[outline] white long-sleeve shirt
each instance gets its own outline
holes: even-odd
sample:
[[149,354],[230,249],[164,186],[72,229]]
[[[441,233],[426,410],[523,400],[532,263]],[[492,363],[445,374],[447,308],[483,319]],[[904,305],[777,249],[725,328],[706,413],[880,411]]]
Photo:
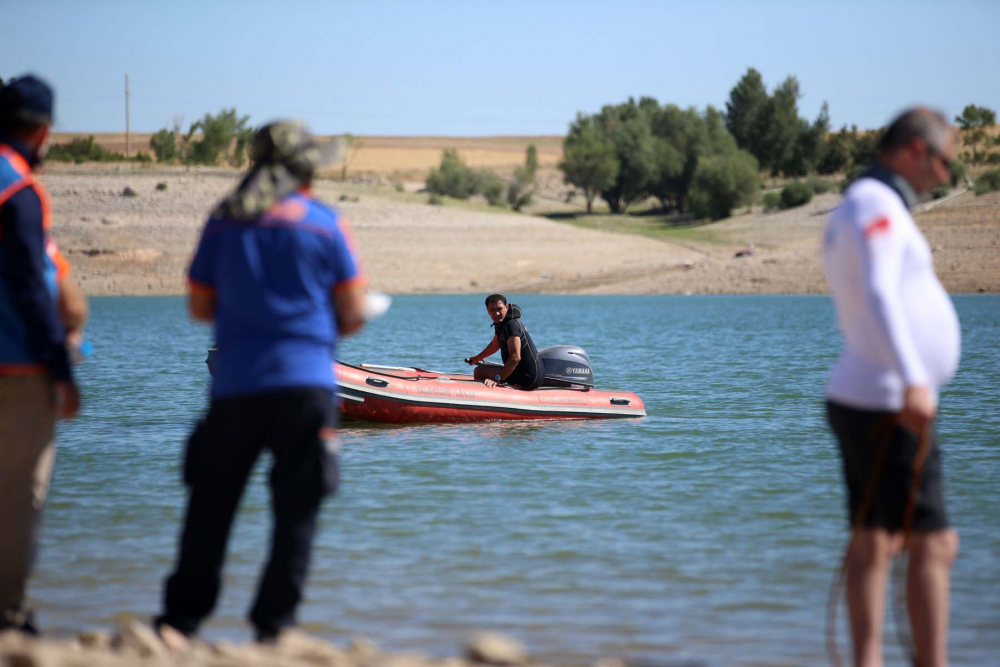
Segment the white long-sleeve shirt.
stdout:
[[827,389],[828,399],[862,409],[898,411],[902,408],[905,388],[915,385],[929,386],[936,400],[938,388],[952,378],[957,369],[960,353],[960,329],[954,306],[934,273],[931,250],[905,205],[902,192],[894,189],[891,171],[876,169],[873,176],[863,177],[849,187],[840,206],[830,216],[824,241],[823,260],[827,279],[832,291],[846,346],[832,372]]

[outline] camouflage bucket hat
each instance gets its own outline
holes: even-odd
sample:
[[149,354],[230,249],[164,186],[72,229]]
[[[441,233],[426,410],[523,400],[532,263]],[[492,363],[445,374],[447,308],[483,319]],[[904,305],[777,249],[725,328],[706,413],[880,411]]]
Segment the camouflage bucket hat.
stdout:
[[339,160],[343,153],[343,141],[336,140],[320,143],[313,137],[304,124],[298,121],[277,121],[261,127],[255,134],[251,143],[252,167],[235,191],[222,201],[214,214],[217,217],[229,217],[242,220],[255,219],[277,202],[309,182],[318,170]]

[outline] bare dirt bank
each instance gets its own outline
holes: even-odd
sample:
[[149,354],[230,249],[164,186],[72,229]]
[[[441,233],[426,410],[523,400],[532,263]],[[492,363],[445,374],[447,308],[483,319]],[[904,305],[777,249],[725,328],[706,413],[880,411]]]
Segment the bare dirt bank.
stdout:
[[[702,294],[823,293],[826,289],[818,257],[825,216],[839,198],[833,194],[821,195],[805,207],[769,215],[756,211],[700,228],[706,241],[666,240],[587,229],[532,216],[453,206],[430,206],[420,197],[386,188],[319,181],[314,190],[320,198],[338,206],[351,220],[373,288],[392,294],[459,293],[493,291],[598,294]],[[56,166],[42,177],[52,194],[55,238],[72,263],[79,283],[88,295],[156,295],[184,293],[184,275],[206,215],[237,179],[236,172],[220,169]],[[977,198],[967,193],[917,217],[934,251],[939,274],[950,292],[1000,292],[1000,193]],[[734,253],[754,243],[754,256],[737,258]],[[135,196],[122,195],[130,187]]]

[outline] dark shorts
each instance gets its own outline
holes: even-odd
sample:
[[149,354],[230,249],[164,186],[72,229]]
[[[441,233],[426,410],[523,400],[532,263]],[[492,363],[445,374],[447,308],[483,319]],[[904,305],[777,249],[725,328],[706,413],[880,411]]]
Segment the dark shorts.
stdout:
[[[531,377],[527,376],[522,372],[520,372],[520,368],[516,368],[506,380],[505,383],[520,389],[527,390],[533,390],[539,388],[542,384],[543,377]],[[483,364],[481,368],[485,368],[490,378],[499,373],[503,370],[503,366],[494,364]]]
[[[862,522],[862,526],[882,528],[892,531],[902,530],[913,478],[913,462],[919,448],[919,436],[895,424],[894,413],[858,409],[827,401],[828,422],[837,438],[842,456],[844,477],[848,492],[849,521],[852,525],[870,493],[870,505]],[[922,469],[919,491],[911,531],[930,532],[944,529],[950,526],[944,504],[941,454],[935,433],[931,448]],[[873,482],[870,477],[874,473],[878,478]],[[880,453],[885,459],[879,464]]]

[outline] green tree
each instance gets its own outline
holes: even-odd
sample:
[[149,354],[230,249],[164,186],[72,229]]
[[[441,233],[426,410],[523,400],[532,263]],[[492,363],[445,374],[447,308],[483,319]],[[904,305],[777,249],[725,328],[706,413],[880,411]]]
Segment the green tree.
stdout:
[[725,125],[725,115],[710,104],[706,109],[703,116],[706,132],[707,143],[705,147],[706,152],[710,154],[726,154],[736,152],[739,148],[734,138],[728,131]]
[[538,159],[537,149],[534,144],[530,144],[526,150],[526,155],[525,168],[528,174],[533,178],[536,176],[539,164]]
[[851,163],[854,168],[866,167],[874,161],[878,154],[878,147],[885,130],[882,128],[870,131],[860,131],[853,125],[851,131],[852,143],[850,152],[851,154]]
[[624,213],[628,206],[648,196],[648,189],[656,175],[656,162],[654,154],[654,143],[649,117],[652,106],[648,97],[640,106],[632,99],[623,104],[605,106],[599,114],[599,122],[603,125],[614,148],[620,166],[615,181],[600,192],[601,196],[607,203],[612,213]]
[[489,170],[484,169],[477,171],[478,179],[476,189],[483,194],[490,206],[503,206],[504,200],[505,184],[498,176]]
[[726,105],[726,126],[740,148],[747,150],[759,158],[760,150],[759,118],[769,103],[769,97],[760,73],[755,68],[749,68],[732,89]]
[[558,166],[564,175],[565,182],[584,192],[587,212],[591,214],[593,200],[602,191],[611,186],[616,180],[620,166],[614,146],[604,130],[595,117],[579,114],[571,125],[563,144],[563,159]]
[[755,154],[762,168],[769,170],[772,175],[777,175],[787,164],[792,157],[796,142],[802,132],[803,128],[797,109],[797,101],[801,95],[798,81],[794,76],[790,76],[777,87],[757,118],[756,131],[760,138],[760,147]]
[[684,212],[687,208],[689,191],[699,159],[709,144],[709,134],[702,115],[694,108],[681,109],[675,105],[664,105],[652,118],[652,129],[655,137],[654,154],[657,171],[649,187],[651,194],[657,198],[664,207],[673,207],[679,212]]
[[966,155],[969,162],[974,166],[978,165],[985,157],[989,147],[993,140],[987,135],[987,130],[996,124],[996,112],[991,109],[970,104],[964,108],[962,114],[955,117],[955,121],[959,126],[963,144],[970,149]]
[[439,167],[432,169],[426,180],[425,185],[429,193],[440,195],[446,195],[460,199],[467,199],[478,192],[480,184],[475,170],[468,167],[460,157],[455,149],[445,149],[442,154],[442,158]]
[[851,151],[852,141],[851,136],[845,125],[841,130],[829,136],[816,168],[818,173],[826,175],[836,173],[846,168],[851,160]]
[[762,203],[764,212],[773,212],[779,210],[781,205],[781,197],[779,193],[775,192],[768,192],[763,195]]
[[169,162],[179,157],[176,141],[176,134],[164,128],[153,135],[150,140],[150,147],[156,157],[157,161],[162,163]]
[[208,113],[200,120],[191,125],[188,136],[192,136],[199,131],[202,138],[190,144],[190,152],[186,159],[193,164],[217,165],[221,157],[234,166],[241,164],[243,156],[237,155],[234,144],[240,145],[239,139],[242,134],[245,138],[242,144],[242,152],[246,149],[252,129],[248,127],[249,116],[238,116],[235,108],[224,109],[214,116]]
[[507,202],[513,210],[518,211],[531,202],[535,189],[536,176],[538,167],[537,149],[534,144],[530,144],[526,151],[525,165],[515,169],[513,180],[508,184],[507,193]]
[[701,161],[696,172],[691,192],[691,211],[699,217],[709,217],[713,219],[721,219],[729,216],[734,208],[750,203],[760,187],[757,161],[748,151],[738,150],[723,155],[708,157]]
[[666,138],[655,136],[653,148],[655,167],[655,176],[649,186],[651,194],[657,198],[663,208],[677,207],[676,184],[678,179],[683,174],[686,160],[680,149]]
[[248,158],[249,148],[251,144],[254,132],[253,128],[244,127],[238,131],[233,148],[232,153],[229,158],[230,165],[237,168],[241,167]]
[[780,194],[781,209],[787,209],[805,205],[811,201],[814,193],[811,187],[806,183],[796,181],[788,184],[782,190]]
[[824,101],[820,112],[815,121],[811,124],[800,118],[800,131],[793,148],[791,155],[782,168],[782,172],[787,176],[804,176],[809,173],[816,170],[827,148],[830,125],[828,104]]
[[696,171],[701,161],[706,158],[734,153],[738,150],[735,140],[726,128],[726,120],[722,113],[710,106],[703,114],[692,108],[683,110],[674,105],[665,105],[651,120],[655,138],[673,148],[681,158],[680,170],[669,152],[659,143],[656,151],[658,170],[649,188],[652,195],[656,197],[666,206],[671,205],[681,214],[688,209],[689,198]]
[[950,181],[951,187],[957,187],[959,183],[966,180],[967,174],[967,168],[964,163],[957,159],[952,159],[949,165]]
[[981,174],[976,178],[974,191],[977,196],[993,192],[1000,191],[1000,169],[994,169]]

